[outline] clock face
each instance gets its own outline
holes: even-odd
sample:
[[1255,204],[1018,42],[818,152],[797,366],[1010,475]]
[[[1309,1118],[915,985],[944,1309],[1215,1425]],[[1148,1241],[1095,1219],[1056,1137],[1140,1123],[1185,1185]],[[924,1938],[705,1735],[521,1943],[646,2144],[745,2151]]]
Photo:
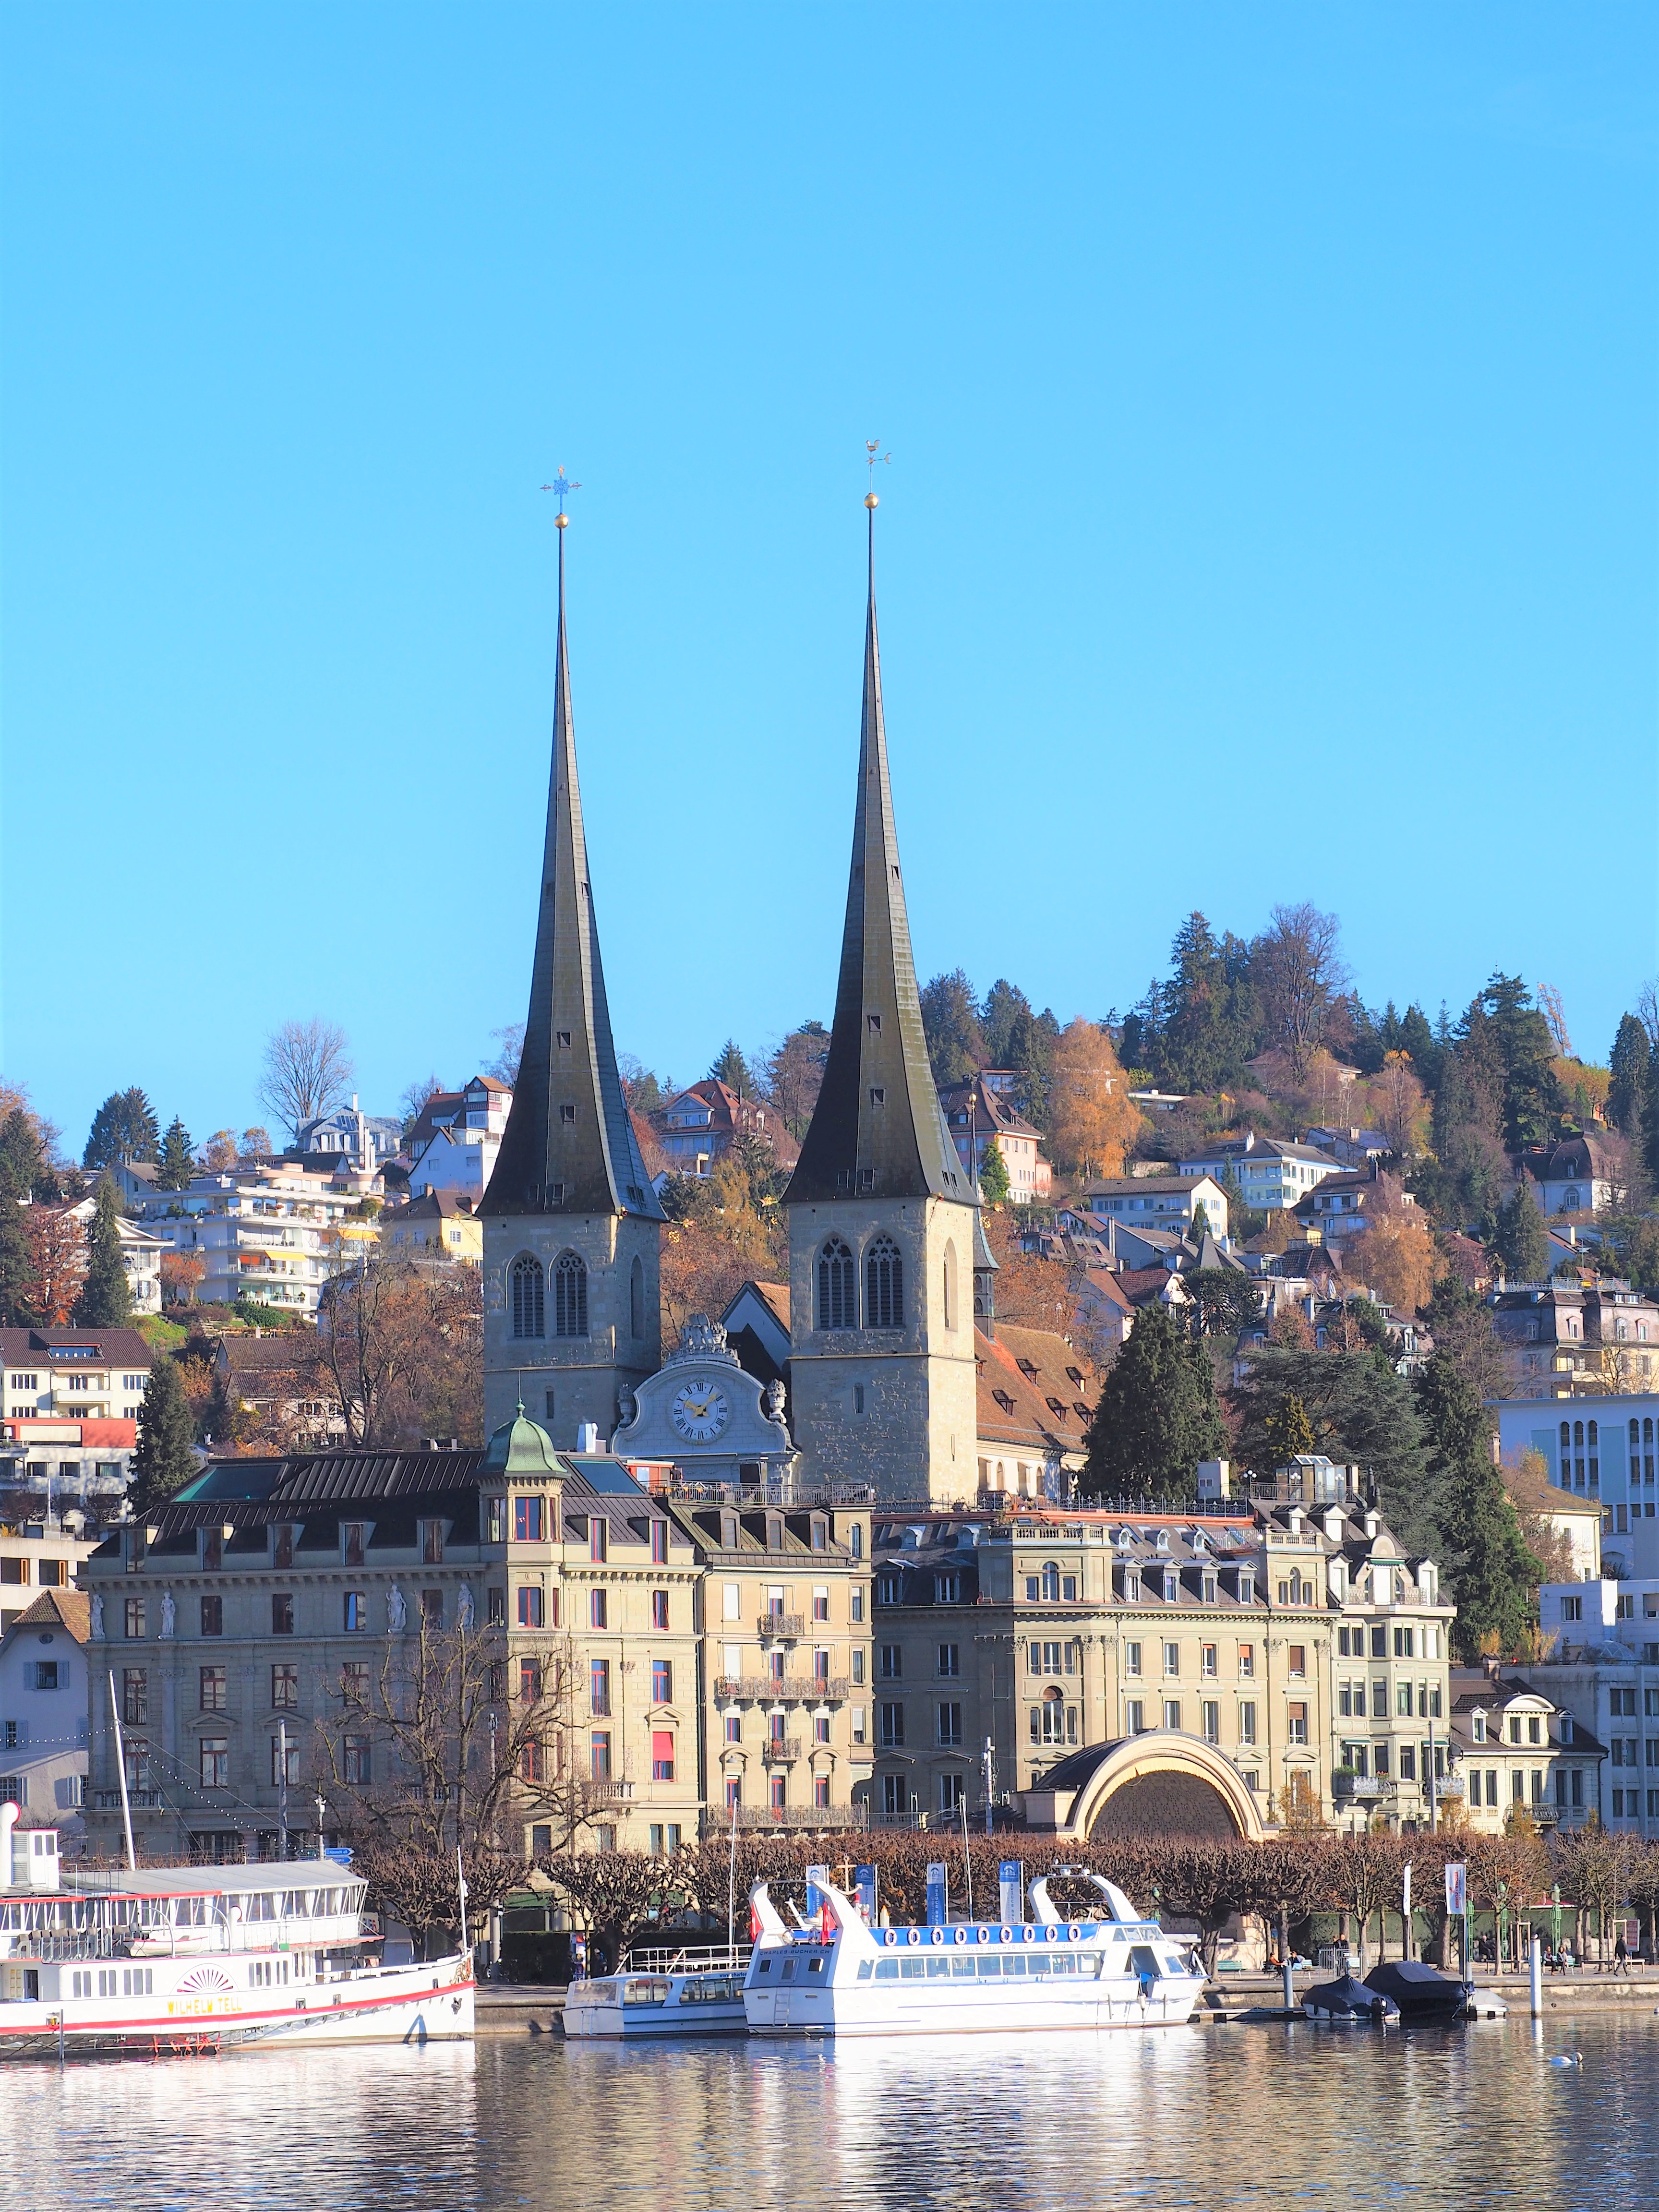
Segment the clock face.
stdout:
[[682,1385],[671,1401],[669,1412],[676,1429],[690,1442],[707,1443],[715,1438],[726,1426],[730,1416],[729,1402],[716,1381],[699,1377]]

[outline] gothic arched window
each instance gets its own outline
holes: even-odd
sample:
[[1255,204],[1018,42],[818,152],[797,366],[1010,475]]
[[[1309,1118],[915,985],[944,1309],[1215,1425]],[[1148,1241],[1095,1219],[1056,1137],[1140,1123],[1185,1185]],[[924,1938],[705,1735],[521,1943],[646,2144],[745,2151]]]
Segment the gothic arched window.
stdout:
[[643,1338],[645,1332],[645,1295],[642,1262],[636,1255],[631,1264],[629,1279],[629,1300],[631,1335],[636,1340]]
[[544,1334],[544,1277],[541,1263],[532,1255],[525,1253],[514,1261],[510,1270],[511,1288],[512,1334],[514,1339],[542,1338]]
[[568,1249],[560,1255],[554,1270],[554,1336],[562,1338],[586,1337],[588,1333],[587,1304],[587,1270],[582,1259]]
[[871,1244],[866,1256],[866,1328],[874,1330],[896,1330],[903,1328],[902,1263],[899,1249],[891,1239],[883,1235]]
[[817,1325],[820,1329],[851,1329],[856,1326],[854,1289],[854,1263],[850,1249],[842,1238],[831,1237],[821,1249],[818,1262],[817,1296],[818,1305]]

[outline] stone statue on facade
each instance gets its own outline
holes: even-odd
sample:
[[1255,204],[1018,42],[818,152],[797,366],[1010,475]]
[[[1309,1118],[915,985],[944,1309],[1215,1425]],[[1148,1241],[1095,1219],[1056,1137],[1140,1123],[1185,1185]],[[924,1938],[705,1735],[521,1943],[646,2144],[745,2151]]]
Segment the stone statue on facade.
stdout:
[[456,1619],[458,1629],[469,1632],[474,1626],[475,1615],[474,1598],[469,1583],[463,1583],[459,1592]]
[[387,1598],[388,1631],[394,1635],[401,1635],[406,1630],[408,1613],[407,1603],[399,1586],[395,1583],[390,1589]]
[[637,1402],[632,1390],[624,1387],[618,1392],[618,1429],[625,1429],[633,1425],[637,1417]]
[[783,1379],[780,1376],[775,1378],[766,1388],[763,1396],[763,1408],[766,1417],[770,1421],[782,1425],[785,1419],[787,1392]]
[[164,1639],[174,1638],[176,1625],[176,1607],[172,1591],[164,1590],[161,1603],[160,1637]]
[[104,1635],[104,1601],[100,1593],[94,1591],[90,1598],[90,1635],[94,1639],[101,1639]]

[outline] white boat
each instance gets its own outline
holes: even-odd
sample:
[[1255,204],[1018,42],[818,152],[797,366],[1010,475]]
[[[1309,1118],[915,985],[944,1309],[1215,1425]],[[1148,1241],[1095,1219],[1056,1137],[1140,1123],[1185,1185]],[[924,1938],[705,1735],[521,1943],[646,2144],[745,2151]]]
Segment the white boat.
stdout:
[[172,1867],[90,1872],[60,1862],[55,1830],[15,1831],[16,1807],[0,1805],[0,2060],[131,2053],[157,2056],[274,2042],[313,2045],[470,2039],[473,2033],[474,1977],[470,1952],[425,1964],[385,1966],[364,1954],[378,1939],[362,1915],[366,1881],[329,1857],[226,1867]]
[[1121,1889],[1099,1876],[1079,1872],[1068,1878],[1092,1885],[1106,1906],[1102,1917],[1070,1920],[1051,1901],[1047,1877],[1030,1887],[1034,1921],[870,1928],[855,1901],[817,1876],[820,1911],[810,1928],[787,1928],[761,1882],[750,1893],[756,1937],[744,1991],[748,2026],[754,2034],[855,2036],[1068,2028],[1133,2029],[1179,2025],[1188,2021],[1204,1988],[1204,1975],[1193,1966],[1189,1942],[1139,1915]]
[[563,2034],[570,2039],[633,2039],[744,2034],[746,2031],[744,1962],[736,1952],[700,1955],[690,1952],[631,1954],[627,1968],[615,1974],[572,1981],[568,1990],[563,2015]]

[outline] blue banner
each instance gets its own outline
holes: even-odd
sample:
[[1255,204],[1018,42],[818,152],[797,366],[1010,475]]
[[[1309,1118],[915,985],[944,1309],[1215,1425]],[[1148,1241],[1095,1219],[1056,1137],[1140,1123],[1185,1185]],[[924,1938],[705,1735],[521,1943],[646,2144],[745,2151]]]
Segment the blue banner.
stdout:
[[806,1869],[806,1917],[810,1920],[816,1918],[822,1908],[823,1899],[818,1885],[821,1880],[826,1885],[830,1881],[830,1869],[823,1864],[811,1864]]
[[947,1865],[944,1863],[929,1863],[927,1869],[927,1923],[930,1927],[945,1925],[947,1920],[948,1903],[948,1880]]
[[855,1893],[866,1923],[873,1927],[877,1922],[878,1900],[878,1870],[873,1864],[860,1864],[855,1868]]
[[1004,1923],[1018,1923],[1024,1918],[1023,1862],[1005,1860],[999,1863],[1000,1917]]

